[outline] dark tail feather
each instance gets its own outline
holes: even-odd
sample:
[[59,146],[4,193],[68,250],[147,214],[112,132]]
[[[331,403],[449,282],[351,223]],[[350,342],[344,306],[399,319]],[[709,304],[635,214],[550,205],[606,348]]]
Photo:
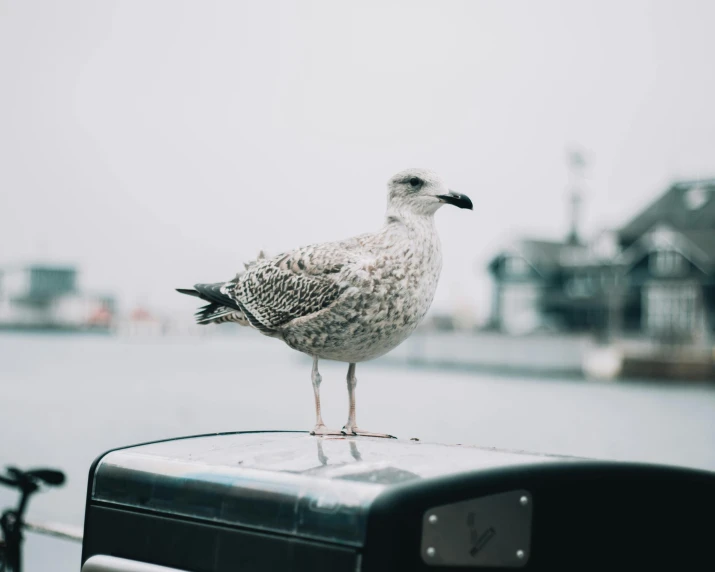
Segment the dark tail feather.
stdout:
[[209,302],[235,309],[241,311],[240,307],[235,300],[222,292],[221,290],[225,283],[213,283],[211,284],[195,284],[194,289],[198,292],[199,297]]
[[183,294],[201,298],[201,295],[196,290],[192,289],[185,289],[177,288],[176,291]]
[[221,289],[224,283],[215,283],[213,284],[196,284],[194,289],[175,289],[180,293],[202,299],[209,303],[199,308],[195,315],[196,322],[201,325],[212,323],[237,322],[245,325],[249,324],[237,302],[222,292]]
[[234,310],[214,303],[209,303],[198,310],[195,315],[196,322],[200,325],[204,325],[215,322],[219,319],[235,312]]
[[175,289],[180,293],[192,296],[197,297],[207,302],[216,304],[237,310],[242,311],[240,307],[235,300],[223,293],[221,290],[225,283],[215,283],[211,284],[196,284],[193,289]]

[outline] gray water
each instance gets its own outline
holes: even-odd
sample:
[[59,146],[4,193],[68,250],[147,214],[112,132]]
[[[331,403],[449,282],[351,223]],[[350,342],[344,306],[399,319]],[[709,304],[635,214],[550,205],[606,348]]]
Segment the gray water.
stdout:
[[[88,468],[95,457],[110,448],[167,437],[222,431],[273,429],[310,429],[315,422],[309,360],[273,340],[247,332],[238,335],[197,338],[126,338],[61,335],[0,334],[0,463],[26,467],[41,465],[61,467],[69,477],[65,487],[38,496],[31,502],[30,518],[82,524]],[[715,470],[715,386],[679,383],[597,383],[575,379],[547,379],[409,368],[388,360],[358,365],[358,422],[362,428],[425,441],[471,444],[612,459],[665,463]],[[28,572],[79,570],[79,547],[63,541],[29,536],[26,548]],[[324,419],[328,425],[340,428],[347,418],[346,365],[323,361],[321,369]],[[7,506],[13,496],[0,489],[0,505]]]

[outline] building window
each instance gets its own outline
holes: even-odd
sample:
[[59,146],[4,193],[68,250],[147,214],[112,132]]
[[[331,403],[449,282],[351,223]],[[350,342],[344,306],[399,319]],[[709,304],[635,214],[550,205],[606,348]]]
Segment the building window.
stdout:
[[652,334],[660,336],[687,337],[693,332],[698,321],[698,293],[695,285],[689,284],[655,284],[644,288],[646,329]]
[[505,259],[505,271],[507,275],[512,276],[523,276],[528,275],[529,271],[529,265],[524,258],[517,256],[510,256]]
[[696,185],[686,191],[683,197],[686,207],[691,210],[697,210],[703,207],[707,203],[710,198],[710,189],[707,188],[700,185]]
[[584,298],[592,296],[595,292],[594,281],[591,275],[586,272],[582,272],[576,274],[566,282],[565,288],[567,295],[573,298]]
[[682,275],[685,269],[685,259],[681,254],[673,250],[660,250],[651,253],[649,259],[649,268],[652,274],[658,276],[677,276]]

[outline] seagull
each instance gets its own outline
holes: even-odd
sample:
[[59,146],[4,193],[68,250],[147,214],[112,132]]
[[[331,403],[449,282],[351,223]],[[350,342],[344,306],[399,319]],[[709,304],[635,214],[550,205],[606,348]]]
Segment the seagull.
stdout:
[[[386,434],[364,431],[358,427],[356,419],[356,364],[382,356],[406,340],[423,319],[433,300],[442,266],[441,247],[433,216],[443,204],[471,210],[474,206],[468,197],[450,190],[435,173],[422,169],[408,169],[393,176],[388,182],[387,210],[383,226],[376,232],[359,235],[345,240],[306,246],[271,257],[262,252],[232,279],[225,282],[196,284],[193,289],[176,289],[180,293],[193,296],[207,302],[195,315],[198,325],[232,322],[258,330],[262,334],[281,340],[290,347],[313,358],[311,378],[314,393],[316,422],[311,435],[354,435],[374,437],[392,437]],[[321,376],[318,367],[320,358],[348,363],[347,386],[349,397],[349,417],[341,431],[328,429],[322,419],[320,401]]]

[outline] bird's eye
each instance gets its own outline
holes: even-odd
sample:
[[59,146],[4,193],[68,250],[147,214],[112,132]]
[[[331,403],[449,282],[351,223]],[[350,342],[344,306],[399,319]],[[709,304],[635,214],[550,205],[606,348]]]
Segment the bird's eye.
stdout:
[[421,179],[417,178],[418,177],[414,177],[409,180],[410,185],[414,188],[418,187],[422,182]]

